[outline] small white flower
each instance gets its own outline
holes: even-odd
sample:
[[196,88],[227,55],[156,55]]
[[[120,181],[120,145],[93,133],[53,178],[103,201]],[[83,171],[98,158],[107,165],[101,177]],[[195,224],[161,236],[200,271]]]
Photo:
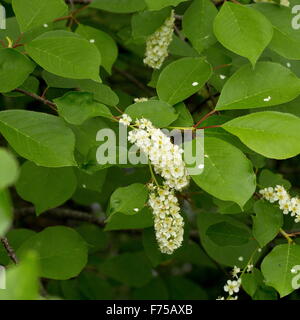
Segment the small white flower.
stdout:
[[130,125],[130,124],[132,121],[131,117],[126,114],[123,114],[119,121],[120,123],[126,126]]
[[238,278],[238,275],[241,271],[241,269],[236,266],[235,265],[231,273],[234,278]]
[[45,28],[48,28],[48,24],[43,24],[44,29]]
[[262,249],[260,248],[258,248],[258,252],[262,252]]
[[226,285],[224,286],[224,290],[226,293],[227,291],[229,295],[233,295],[234,293],[238,293],[239,291],[241,282],[239,278],[238,280],[228,280]]
[[134,101],[135,103],[148,101],[149,99],[145,97],[140,97],[142,98],[134,98]]
[[193,81],[192,86],[196,86],[200,83],[197,82],[194,82]]
[[225,297],[220,296],[215,300],[225,300]]
[[244,259],[241,255],[238,259],[239,261],[243,261]]
[[90,39],[89,42],[91,43],[95,43],[95,39]]
[[220,79],[224,80],[226,77],[225,75],[221,74],[219,75]]
[[250,264],[246,266],[248,267],[247,268],[246,272],[250,273],[251,272],[252,272],[254,266],[252,265],[254,264]]
[[292,63],[288,62],[286,64],[288,68],[291,68],[291,64]]
[[140,210],[137,208],[132,209],[136,212],[138,212]]

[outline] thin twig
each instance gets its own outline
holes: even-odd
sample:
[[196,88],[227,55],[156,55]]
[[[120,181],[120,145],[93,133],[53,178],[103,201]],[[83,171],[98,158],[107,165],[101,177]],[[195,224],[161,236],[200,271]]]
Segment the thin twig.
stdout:
[[15,265],[16,264],[18,263],[18,259],[15,253],[13,248],[11,247],[7,238],[5,237],[1,237],[0,240],[4,247],[9,257]]
[[133,83],[142,90],[146,92],[147,94],[152,95],[151,89],[150,91],[143,83],[142,83],[132,75],[127,72],[127,71],[120,69],[116,67],[113,67],[114,70],[122,75]]
[[37,94],[30,92],[27,91],[19,88],[18,88],[13,91],[15,91],[24,94],[43,103],[43,104],[47,105],[53,110],[57,112],[56,104],[48,100],[43,97],[37,95]]
[[201,124],[203,122],[209,117],[214,114],[217,110],[213,109],[215,110],[213,110],[208,113],[197,122],[193,127],[197,128],[199,124]]
[[[42,215],[44,216],[48,216],[58,218],[66,218],[74,220],[83,221],[87,222],[103,227],[105,226],[104,221],[97,217],[96,217],[89,213],[70,209],[64,208],[56,208],[47,211]],[[35,214],[35,208],[33,207],[27,207],[25,208],[15,209],[15,214],[20,216],[33,215]]]

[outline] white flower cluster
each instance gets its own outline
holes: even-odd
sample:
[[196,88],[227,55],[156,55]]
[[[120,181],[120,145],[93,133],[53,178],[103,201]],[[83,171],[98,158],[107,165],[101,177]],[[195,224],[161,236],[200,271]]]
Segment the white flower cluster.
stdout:
[[[259,3],[276,3],[275,1],[271,0],[254,0],[254,2]],[[280,0],[280,5],[288,7],[290,6],[290,4],[289,0]]]
[[259,191],[259,192],[263,197],[265,199],[271,203],[278,202],[280,208],[283,212],[285,214],[291,214],[292,217],[295,217],[295,221],[296,223],[300,222],[300,199],[297,197],[291,197],[288,192],[287,192],[283,186],[277,185],[275,188],[271,187],[266,188]]
[[189,184],[189,176],[182,157],[183,150],[178,145],[174,145],[168,137],[159,129],[154,127],[149,120],[143,118],[136,120],[135,125],[138,128],[129,132],[128,141],[138,146],[148,157],[154,168],[155,173],[160,175],[165,179],[164,184],[170,188],[180,191]]
[[[175,190],[180,191],[189,184],[189,176],[182,157],[183,150],[177,145],[172,144],[171,140],[159,129],[154,127],[149,120],[144,118],[136,120],[134,126],[136,128],[129,132],[128,141],[139,147],[141,151],[147,155],[150,162],[154,169],[155,173],[164,178],[163,186],[154,186],[152,183],[148,185],[150,191],[149,204],[153,211],[154,217],[154,226],[156,234],[156,238],[161,252],[168,254],[172,254],[174,250],[180,247],[183,241],[184,227],[184,222],[180,213],[180,208],[175,194]],[[124,114],[119,121],[125,125],[129,125],[133,121],[128,115]]]
[[172,9],[171,16],[166,19],[163,25],[150,36],[147,40],[145,57],[143,61],[147,65],[154,69],[159,69],[168,55],[168,48],[172,40],[174,23],[175,19],[174,11]]
[[150,193],[149,204],[153,211],[154,217],[154,226],[156,234],[156,238],[161,252],[167,254],[172,254],[175,250],[181,246],[183,240],[184,228],[184,222],[182,217],[179,212],[180,212],[180,208],[178,202],[178,200],[174,194],[174,190],[171,189],[166,186],[162,187],[158,187],[151,185],[150,189],[153,191]]

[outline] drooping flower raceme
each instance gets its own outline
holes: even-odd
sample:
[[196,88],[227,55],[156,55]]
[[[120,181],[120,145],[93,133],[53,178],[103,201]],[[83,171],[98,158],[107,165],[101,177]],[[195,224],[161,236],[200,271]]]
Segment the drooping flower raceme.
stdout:
[[164,184],[170,188],[180,191],[189,184],[189,177],[182,156],[183,150],[178,145],[174,145],[168,137],[159,129],[155,128],[149,120],[143,118],[143,119],[136,120],[135,124],[137,128],[129,132],[128,141],[137,145],[148,157],[156,173],[163,177],[165,180]]
[[171,16],[166,19],[163,25],[150,36],[147,40],[146,47],[146,51],[144,61],[145,64],[154,69],[159,69],[168,55],[168,48],[172,40],[174,23],[175,19],[174,12],[172,9]]
[[[254,0],[254,2],[259,3],[273,3],[275,4],[276,2],[272,0]],[[280,5],[288,7],[290,6],[290,4],[289,0],[280,0]]]
[[161,252],[167,254],[172,254],[175,250],[181,246],[183,240],[184,228],[184,224],[183,219],[179,212],[180,212],[180,208],[178,204],[178,198],[174,195],[174,191],[166,186],[160,187],[152,186],[149,198],[149,204],[153,211],[154,217],[154,225],[156,236],[157,241]]
[[[171,140],[159,129],[154,127],[149,120],[144,118],[135,120],[134,129],[128,134],[128,141],[139,147],[141,151],[147,155],[151,166],[153,166],[155,173],[164,178],[163,186],[148,184],[150,193],[148,202],[153,211],[154,219],[154,225],[157,241],[161,252],[168,254],[172,254],[176,249],[180,247],[183,241],[184,227],[184,222],[180,212],[180,208],[175,194],[175,190],[180,191],[189,184],[189,176],[182,157],[183,150],[179,146],[172,144]],[[130,124],[131,120],[129,116],[124,114],[120,120],[120,122],[126,125]]]
[[285,214],[291,214],[292,217],[295,217],[295,223],[300,222],[300,199],[297,197],[291,197],[284,187],[279,185],[278,184],[275,188],[271,187],[265,188],[259,191],[263,198],[272,203],[278,202],[280,208],[283,212]]

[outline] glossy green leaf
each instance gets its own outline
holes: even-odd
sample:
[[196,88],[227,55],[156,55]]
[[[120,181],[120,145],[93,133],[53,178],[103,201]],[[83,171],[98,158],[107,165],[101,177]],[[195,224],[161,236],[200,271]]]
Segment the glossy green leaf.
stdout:
[[38,257],[35,251],[29,250],[22,258],[20,263],[16,266],[9,268],[6,275],[6,290],[0,290],[0,300],[37,300],[39,297],[39,268]]
[[47,210],[61,205],[71,198],[77,187],[77,181],[73,169],[69,167],[59,168],[49,168],[37,166],[32,162],[27,161],[21,168],[21,174],[16,186],[17,191],[21,198],[34,204],[36,209],[36,214],[38,215]]
[[1,190],[6,187],[10,186],[17,180],[19,173],[18,164],[14,156],[9,152],[2,148],[0,148],[0,190]]
[[206,235],[215,243],[220,246],[237,246],[242,245],[248,242],[250,238],[251,235],[249,231],[243,228],[241,228],[227,222],[219,222],[221,223],[214,224],[209,227],[206,231]]
[[273,35],[273,28],[271,24],[264,16],[264,15],[250,7],[229,2],[225,2],[218,14],[214,22],[214,31],[215,35],[221,44],[226,48],[241,56],[248,58],[250,62],[254,65],[263,51],[270,42]]
[[148,8],[151,10],[159,10],[165,7],[170,6],[177,6],[179,3],[187,1],[188,0],[145,0],[146,3]]
[[192,178],[197,185],[212,195],[222,200],[237,202],[242,208],[253,194],[256,186],[255,177],[251,163],[240,150],[228,143],[220,139],[207,137],[205,138],[204,157],[204,170],[201,174],[192,176]]
[[205,83],[210,78],[212,71],[211,66],[202,58],[182,58],[166,66],[160,74],[157,84],[157,92],[160,99],[168,103],[173,105],[187,98],[201,89]]
[[[274,287],[279,293],[282,298],[287,295],[296,289],[299,281],[300,250],[300,246],[293,244],[283,244],[281,245],[277,245],[264,259],[261,266],[261,269],[267,285]],[[296,273],[292,273],[291,270],[295,267]]]
[[62,119],[48,114],[22,110],[10,110],[0,112],[0,132],[14,149],[23,157],[34,162],[39,165],[50,167],[74,166],[75,162],[73,154],[74,151],[75,139],[73,132],[66,126]]
[[285,159],[293,157],[300,153],[300,143],[299,145],[300,133],[299,129],[300,123],[300,118],[290,114],[268,111],[265,112],[259,112],[236,118],[222,125],[225,130],[235,135],[248,147],[256,152],[265,156],[265,157],[277,159]]
[[35,64],[24,55],[13,49],[4,49],[0,50],[0,77],[2,80],[0,83],[0,92],[8,92],[13,90],[22,85],[29,75],[35,68]]
[[79,25],[75,32],[81,35],[92,43],[94,43],[98,49],[101,55],[102,65],[108,73],[111,73],[112,66],[117,58],[118,54],[118,50],[117,46],[115,42],[111,37],[111,36],[104,32],[98,29],[82,25]]
[[185,34],[191,42],[194,48],[199,52],[200,52],[214,44],[217,41],[214,35],[213,30],[213,22],[218,12],[218,11],[214,5],[210,0],[194,0],[184,14],[182,23],[183,25],[183,30]]
[[24,46],[26,50],[32,59],[47,71],[63,77],[77,79],[89,79],[101,82],[99,75],[99,69],[101,62],[101,56],[96,46],[77,34],[61,30],[50,31],[43,34],[36,38]]
[[279,64],[270,62],[258,62],[254,69],[249,65],[242,66],[225,84],[222,91],[216,107],[217,110],[244,109],[273,106],[288,102],[296,98],[300,93],[300,79],[298,78],[288,69]]
[[124,112],[130,116],[134,121],[143,117],[150,120],[156,127],[165,127],[167,126],[177,119],[178,115],[173,107],[169,104],[163,101],[153,100],[148,101],[135,103],[127,107]]
[[23,244],[17,251],[17,255],[20,256],[31,250],[35,250],[39,256],[38,260],[41,266],[40,275],[42,277],[53,279],[62,280],[68,279],[77,276],[85,266],[87,262],[87,251],[88,253],[87,245],[80,235],[70,227],[58,226],[56,227],[49,227],[31,237],[26,241]]
[[255,203],[254,208],[255,216],[253,216],[253,235],[259,243],[262,248],[268,243],[273,240],[278,233],[283,224],[283,215],[282,211],[278,207],[263,200],[261,200]]
[[118,212],[128,215],[134,215],[139,213],[141,209],[145,206],[147,200],[148,194],[147,188],[142,184],[137,183],[129,185],[128,187],[117,188],[112,195],[110,199],[110,216]]
[[112,115],[109,109],[104,105],[94,100],[94,97],[92,93],[84,92],[71,92],[66,93],[63,97],[58,98],[54,100],[57,106],[59,114],[62,117],[68,122],[75,125],[79,125],[88,119],[99,116],[112,119]]
[[13,9],[15,13],[22,32],[24,32],[34,28],[39,27],[50,22],[59,17],[66,15],[68,11],[68,7],[63,0],[13,0],[12,3]]

